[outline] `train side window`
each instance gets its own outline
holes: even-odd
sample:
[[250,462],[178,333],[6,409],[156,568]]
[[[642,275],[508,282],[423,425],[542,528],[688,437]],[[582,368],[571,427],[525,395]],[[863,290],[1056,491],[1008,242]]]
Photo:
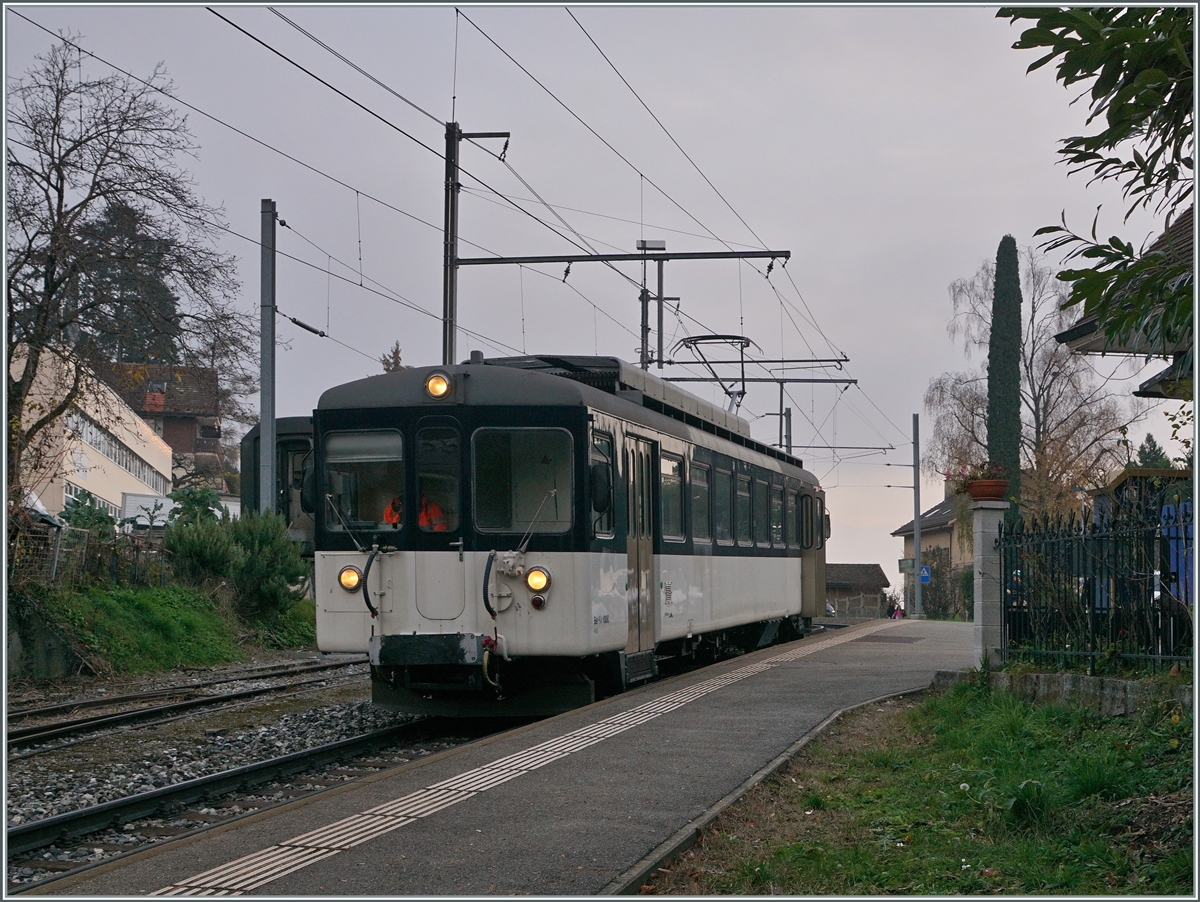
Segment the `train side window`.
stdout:
[[660,456],[660,486],[661,526],[663,538],[675,541],[682,541],[684,537],[683,508],[684,492],[682,458],[663,452]]
[[810,550],[813,546],[813,496],[803,493],[800,497],[800,513],[799,534],[801,547]]
[[710,525],[710,472],[708,467],[693,463],[690,472],[692,529],[691,534],[694,541],[699,542],[707,542],[711,540],[712,536]]
[[[593,432],[590,456],[590,464],[602,463],[607,466],[609,473],[609,485],[614,487],[614,444],[612,436],[602,432]],[[609,509],[603,513],[594,516],[594,528],[596,535],[610,537],[614,534],[615,519],[614,514],[615,503],[609,505]]]
[[784,500],[784,493],[781,487],[772,486],[770,490],[771,494],[770,524],[771,540],[772,545],[779,547],[784,546],[784,522],[783,518]]
[[769,488],[767,484],[757,480],[754,484],[754,509],[753,513],[754,527],[754,537],[756,545],[765,546],[770,545],[769,502]]
[[417,437],[418,526],[425,532],[455,532],[459,527],[460,493],[459,489],[460,459],[460,439],[457,429],[444,427],[429,427],[418,430]]
[[751,545],[751,481],[749,476],[738,475],[736,485],[735,508],[735,523],[736,537],[739,544],[744,545]]
[[786,495],[785,528],[787,545],[794,548],[799,546],[799,537],[797,520],[798,506],[796,493],[788,491]]
[[713,488],[713,499],[714,527],[715,537],[718,543],[727,544],[732,543],[732,511],[731,507],[732,491],[732,476],[729,471],[716,469]]
[[823,548],[825,540],[825,507],[823,499],[815,498],[815,516],[813,530],[815,534],[815,544],[817,548]]

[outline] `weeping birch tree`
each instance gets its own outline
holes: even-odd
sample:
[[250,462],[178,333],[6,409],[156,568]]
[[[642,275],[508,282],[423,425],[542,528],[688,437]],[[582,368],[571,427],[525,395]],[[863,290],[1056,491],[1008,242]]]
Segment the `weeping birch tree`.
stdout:
[[[1097,361],[1072,354],[1053,337],[1073,324],[1077,308],[1062,308],[1064,286],[1039,254],[1028,247],[1020,252],[1021,293],[1024,299],[1018,355],[1021,428],[1020,450],[1022,511],[1027,514],[1062,513],[1078,509],[1079,489],[1099,485],[1108,473],[1124,465],[1127,457],[1127,428],[1145,416],[1145,406],[1114,381],[1120,362],[1103,371],[1097,368]],[[934,424],[923,465],[929,475],[943,474],[987,457],[988,392],[986,362],[974,369],[944,373],[930,381],[923,403]],[[990,340],[996,263],[988,259],[972,277],[957,280],[948,287],[954,314],[947,328],[952,339],[961,342],[965,356],[986,355]]]

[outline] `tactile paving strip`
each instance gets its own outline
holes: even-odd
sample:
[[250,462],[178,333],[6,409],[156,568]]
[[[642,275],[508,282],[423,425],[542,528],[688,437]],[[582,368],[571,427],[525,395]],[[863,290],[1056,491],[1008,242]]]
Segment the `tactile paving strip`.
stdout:
[[795,660],[895,625],[894,621],[883,620],[845,636],[835,636],[768,658],[663,696],[632,709],[539,744],[392,801],[228,863],[152,893],[156,895],[240,895],[276,879],[447,808],[487,790],[668,713],[735,682]]

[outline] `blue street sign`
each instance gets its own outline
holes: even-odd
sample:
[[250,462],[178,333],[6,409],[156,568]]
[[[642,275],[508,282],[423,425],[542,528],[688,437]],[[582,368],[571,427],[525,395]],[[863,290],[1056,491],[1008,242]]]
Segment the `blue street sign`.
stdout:
[[923,565],[920,570],[920,580],[922,584],[927,584],[931,582],[931,568],[927,565]]

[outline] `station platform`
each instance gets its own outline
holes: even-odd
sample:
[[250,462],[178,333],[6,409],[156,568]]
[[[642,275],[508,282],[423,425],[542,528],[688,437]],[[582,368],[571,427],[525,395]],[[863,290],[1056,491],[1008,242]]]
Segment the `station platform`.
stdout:
[[836,712],[879,697],[928,687],[937,671],[963,669],[973,664],[972,624],[920,620],[872,620],[828,629],[799,641],[758,651],[697,672],[667,679],[575,711],[388,770],[356,782],[116,861],[34,890],[27,895],[128,896],[132,895],[399,896],[526,894],[558,896],[634,892],[646,870],[697,821],[799,745]]

